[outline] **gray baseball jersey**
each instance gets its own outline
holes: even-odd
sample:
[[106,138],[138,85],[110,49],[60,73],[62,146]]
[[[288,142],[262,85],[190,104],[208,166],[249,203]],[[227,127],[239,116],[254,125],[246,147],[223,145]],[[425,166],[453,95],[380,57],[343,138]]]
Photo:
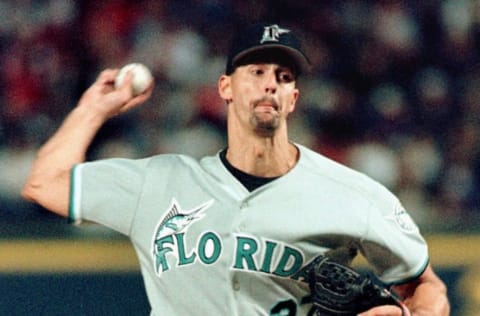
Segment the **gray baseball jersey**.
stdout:
[[309,294],[308,285],[302,277],[302,269],[317,255],[326,254],[343,263],[350,263],[358,252],[362,253],[384,282],[403,282],[422,273],[428,262],[427,246],[418,229],[395,196],[380,184],[361,174],[326,158],[298,144],[300,155],[297,165],[285,175],[250,192],[225,168],[218,155],[204,158],[199,161],[183,155],[160,155],[138,160],[114,159],[79,164],[73,169],[70,208],[70,218],[75,221],[85,219],[102,224],[129,236],[138,256],[153,315],[307,315],[311,305],[304,300]]

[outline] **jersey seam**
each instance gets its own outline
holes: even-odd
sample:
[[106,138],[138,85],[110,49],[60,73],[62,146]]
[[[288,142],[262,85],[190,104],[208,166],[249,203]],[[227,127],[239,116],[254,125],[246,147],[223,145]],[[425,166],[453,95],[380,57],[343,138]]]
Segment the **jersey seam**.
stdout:
[[369,205],[367,215],[367,226],[360,239],[360,243],[363,243],[366,239],[370,232],[371,228],[371,219],[373,215],[372,215],[374,211],[373,208],[374,208],[373,201],[369,199],[366,199],[369,201]]
[[[137,198],[137,200],[135,204],[135,209],[131,220],[130,223],[128,232],[128,236],[132,236],[132,231],[134,227],[138,213],[140,202],[142,198],[142,196],[144,192],[145,183],[146,183],[147,172],[143,172],[141,181],[142,181]],[[152,159],[151,158],[147,159],[146,158],[145,169],[147,169],[150,164]]]

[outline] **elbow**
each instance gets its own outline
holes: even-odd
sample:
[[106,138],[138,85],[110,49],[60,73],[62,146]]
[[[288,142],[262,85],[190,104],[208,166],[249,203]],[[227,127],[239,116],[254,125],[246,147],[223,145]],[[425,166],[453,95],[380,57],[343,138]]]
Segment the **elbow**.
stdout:
[[34,183],[33,181],[29,179],[26,183],[22,189],[21,193],[21,197],[26,200],[30,202],[37,202],[37,192],[40,186],[39,185]]
[[21,192],[22,198],[30,202],[35,203],[52,212],[64,217],[68,217],[68,190],[61,186],[57,188],[54,184],[46,185],[45,183],[28,181],[23,188]]
[[43,173],[34,170],[29,176],[26,181],[20,193],[21,197],[27,201],[36,203],[42,205],[45,199],[50,197],[51,193],[55,190],[56,182],[54,177],[48,176],[48,177]]
[[45,177],[44,175],[36,176],[36,174],[31,174],[29,178],[22,189],[21,194],[22,198],[30,202],[35,203],[52,212],[68,218],[69,194],[69,172],[64,172],[62,173],[58,173],[56,177]]

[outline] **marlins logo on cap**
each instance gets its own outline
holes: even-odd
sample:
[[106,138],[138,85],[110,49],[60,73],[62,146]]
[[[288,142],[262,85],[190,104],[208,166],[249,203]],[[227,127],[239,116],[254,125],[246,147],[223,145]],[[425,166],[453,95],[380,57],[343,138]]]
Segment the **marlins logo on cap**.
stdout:
[[281,27],[277,24],[266,25],[264,24],[257,24],[244,30],[239,31],[234,38],[231,47],[228,57],[226,68],[226,74],[229,75],[240,65],[253,61],[274,61],[279,60],[293,63],[297,75],[308,70],[310,64],[308,59],[301,49],[300,41],[293,33],[290,29]]
[[261,44],[268,41],[273,41],[278,42],[280,39],[280,35],[285,34],[290,32],[290,30],[288,29],[284,29],[280,28],[276,23],[275,25],[267,26],[264,27],[264,32],[261,40],[260,41]]

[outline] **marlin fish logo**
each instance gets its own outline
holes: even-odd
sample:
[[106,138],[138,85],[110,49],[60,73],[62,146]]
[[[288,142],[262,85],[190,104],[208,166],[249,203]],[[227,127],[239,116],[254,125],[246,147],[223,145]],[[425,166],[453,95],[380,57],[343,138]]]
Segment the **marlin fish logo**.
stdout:
[[212,205],[214,201],[213,199],[191,210],[182,210],[178,202],[173,198],[170,206],[168,210],[157,226],[153,240],[152,246],[153,246],[152,252],[156,271],[159,276],[161,275],[162,271],[168,270],[168,263],[165,255],[170,252],[178,258],[178,253],[175,252],[171,246],[173,243],[173,235],[179,234],[185,232],[191,224],[200,219],[204,216],[204,212]]
[[204,216],[204,211],[208,208],[213,204],[213,199],[191,210],[185,211],[181,209],[177,201],[173,197],[172,203],[168,211],[157,227],[155,241],[169,235],[172,235],[184,231],[194,222],[200,219]]

